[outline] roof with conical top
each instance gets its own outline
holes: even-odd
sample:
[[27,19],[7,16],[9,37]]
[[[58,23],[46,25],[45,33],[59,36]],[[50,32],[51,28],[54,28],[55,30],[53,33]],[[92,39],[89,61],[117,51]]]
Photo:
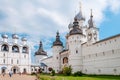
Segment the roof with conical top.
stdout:
[[79,28],[79,24],[77,19],[75,17],[73,24],[73,28],[69,33],[69,35],[79,34],[83,34],[82,30]]
[[35,55],[43,55],[47,56],[47,51],[46,53],[43,49],[43,47],[41,40],[40,43],[38,51],[35,52]]
[[91,10],[91,15],[89,21],[88,19],[89,28],[93,28],[94,27],[93,20],[92,9]]
[[76,14],[74,18],[78,20],[78,21],[82,20],[85,21],[85,17],[83,16],[81,6],[81,2],[80,4],[80,10],[78,14],[77,15]]
[[53,46],[63,46],[63,44],[60,39],[59,32],[57,32],[56,39],[53,43]]

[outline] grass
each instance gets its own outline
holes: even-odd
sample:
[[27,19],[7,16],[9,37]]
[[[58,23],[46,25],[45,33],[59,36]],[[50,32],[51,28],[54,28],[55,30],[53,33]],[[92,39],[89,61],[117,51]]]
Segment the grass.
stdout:
[[92,76],[88,75],[90,76],[86,75],[77,77],[71,76],[54,76],[44,75],[40,74],[39,76],[38,74],[39,80],[120,80],[120,76]]

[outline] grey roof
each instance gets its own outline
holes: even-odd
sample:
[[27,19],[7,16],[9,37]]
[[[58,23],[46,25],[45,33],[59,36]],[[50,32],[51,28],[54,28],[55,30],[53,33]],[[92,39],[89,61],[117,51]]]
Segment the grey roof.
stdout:
[[53,43],[53,46],[63,46],[63,44],[60,39],[59,32],[57,32],[56,39]]
[[69,30],[71,28],[73,28],[73,23],[70,22],[68,26]]
[[12,34],[12,38],[15,39],[19,39],[18,35],[16,34]]
[[78,21],[83,20],[85,21],[85,18],[83,16],[81,10],[74,18],[78,20]]
[[90,28],[94,27],[93,20],[92,9],[91,11],[91,15],[89,21],[88,19],[89,28]]
[[27,41],[27,39],[28,38],[24,37],[20,39],[23,41]]
[[43,49],[43,47],[41,40],[40,43],[38,51],[35,52],[35,55],[43,55],[47,56],[47,51],[46,53]]
[[74,25],[73,24],[73,28],[69,33],[70,35],[79,34],[83,34],[82,30],[79,28],[78,21],[76,18],[73,23]]
[[1,37],[4,38],[8,38],[8,35],[6,34],[2,34]]

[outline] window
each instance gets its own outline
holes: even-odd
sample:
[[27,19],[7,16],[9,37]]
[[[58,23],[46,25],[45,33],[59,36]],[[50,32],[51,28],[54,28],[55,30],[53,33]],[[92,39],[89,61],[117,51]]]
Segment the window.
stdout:
[[26,68],[24,68],[23,71],[23,73],[26,73]]
[[87,72],[87,69],[85,69],[85,72]]
[[105,52],[103,52],[104,57],[105,56]]
[[101,71],[99,68],[98,70],[99,74]]
[[113,69],[113,70],[116,74],[117,70],[117,69]]
[[11,61],[11,64],[13,64],[13,58]]
[[78,53],[78,50],[76,50],[76,53]]
[[19,60],[17,60],[17,64],[19,64]]
[[3,55],[5,58],[5,53]]
[[89,55],[89,59],[91,56],[92,55]]
[[4,44],[3,44],[1,48],[1,51],[9,51],[9,49],[8,45]]
[[27,53],[28,52],[28,48],[27,47],[23,47],[22,52],[23,53]]
[[68,59],[69,58],[65,57],[63,59],[63,64],[68,63]]
[[97,54],[96,52],[96,56],[97,58]]
[[5,59],[3,59],[3,63],[5,63]]
[[12,48],[12,52],[19,52],[19,50],[18,46],[14,45]]
[[114,50],[112,50],[113,55],[114,54]]
[[24,58],[26,58],[26,55],[24,55]]

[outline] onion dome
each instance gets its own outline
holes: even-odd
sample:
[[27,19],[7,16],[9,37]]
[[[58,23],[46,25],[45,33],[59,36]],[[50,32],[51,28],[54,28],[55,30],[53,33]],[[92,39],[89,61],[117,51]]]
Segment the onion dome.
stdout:
[[6,34],[2,34],[2,36],[0,37],[4,38],[8,38],[8,35]]
[[81,4],[80,5],[80,10],[78,14],[74,16],[76,17],[73,17],[79,21],[83,20],[84,21],[85,21],[85,17],[82,15]]
[[56,39],[53,43],[53,46],[63,46],[63,44],[60,39],[59,32],[57,32]]
[[92,9],[91,10],[91,15],[89,21],[88,19],[89,28],[90,28],[94,27],[93,20]]
[[47,56],[47,51],[46,53],[43,49],[43,47],[41,40],[40,43],[38,51],[35,52],[35,55],[43,55]]
[[19,39],[18,35],[16,34],[12,34],[12,38],[15,39]]
[[73,24],[73,29],[68,33],[71,35],[78,34],[82,34],[82,30],[79,28],[79,24],[76,18],[75,17]]
[[78,21],[82,21],[81,20],[85,21],[85,18],[83,16],[81,10],[75,17]]
[[24,37],[20,39],[23,41],[27,41],[27,39],[28,38]]
[[73,28],[73,23],[70,22],[68,26],[69,29]]

